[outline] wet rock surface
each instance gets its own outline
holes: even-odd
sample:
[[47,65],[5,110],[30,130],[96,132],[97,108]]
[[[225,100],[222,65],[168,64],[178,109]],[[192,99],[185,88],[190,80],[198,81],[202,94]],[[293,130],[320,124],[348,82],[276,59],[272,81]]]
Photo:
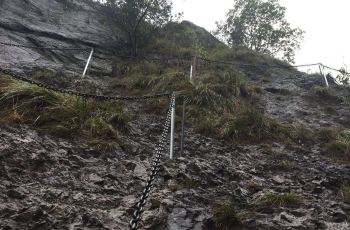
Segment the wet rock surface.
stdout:
[[[20,0],[2,0],[0,3],[0,42],[13,43],[37,48],[12,47],[0,45],[0,67],[21,71],[38,67],[44,67],[56,70],[61,70],[73,72],[78,75],[82,73],[91,48],[96,48],[91,67],[93,71],[106,72],[111,72],[111,60],[107,56],[110,45],[117,42],[119,38],[112,33],[111,26],[106,22],[106,18],[101,14],[98,4],[87,1],[31,0],[24,1]],[[42,48],[45,47],[86,49],[88,50],[47,50]]]
[[[165,155],[162,171],[154,191],[146,207],[142,222],[142,229],[211,229],[213,206],[218,202],[232,202],[243,215],[244,227],[255,229],[349,229],[349,207],[343,200],[339,187],[341,183],[350,182],[350,165],[335,164],[329,157],[322,155],[318,146],[309,146],[289,147],[279,143],[231,146],[229,143],[197,134],[190,126],[186,128],[186,147],[184,155],[170,162]],[[1,126],[0,131],[0,181],[0,228],[7,229],[127,229],[133,206],[137,200],[149,174],[153,151],[160,132],[161,120],[157,115],[140,115],[131,123],[132,135],[122,137],[129,147],[105,153],[99,152],[88,147],[83,140],[62,140],[38,133],[26,126]],[[256,207],[256,199],[270,192],[281,193],[295,192],[300,198],[300,204],[294,207],[280,207],[261,209]],[[276,167],[284,159],[294,166],[288,169]],[[142,109],[137,104],[132,109]]]

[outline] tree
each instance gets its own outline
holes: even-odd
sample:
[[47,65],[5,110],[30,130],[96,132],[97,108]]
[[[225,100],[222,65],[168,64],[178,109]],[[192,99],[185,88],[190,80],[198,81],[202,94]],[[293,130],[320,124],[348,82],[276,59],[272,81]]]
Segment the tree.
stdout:
[[126,38],[126,44],[128,47],[131,55],[137,56],[139,47],[148,41],[155,33],[159,29],[171,20],[172,3],[168,0],[107,0],[105,4],[105,9],[108,16],[121,31],[125,33]]
[[304,31],[298,28],[292,28],[285,18],[286,8],[281,6],[278,2],[278,0],[235,0],[233,8],[228,12],[226,21],[223,23],[217,23],[218,27],[216,33],[222,36],[230,46],[243,46],[256,51],[284,59],[288,61],[294,62],[295,50],[300,47],[300,42],[303,37]]

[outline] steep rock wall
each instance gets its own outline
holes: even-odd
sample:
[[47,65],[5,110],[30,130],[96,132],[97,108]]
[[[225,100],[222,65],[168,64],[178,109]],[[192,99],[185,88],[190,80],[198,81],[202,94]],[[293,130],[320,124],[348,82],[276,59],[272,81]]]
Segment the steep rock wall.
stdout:
[[100,11],[99,5],[93,2],[78,0],[73,1],[61,0],[0,0],[0,42],[5,42],[37,47],[37,48],[12,47],[0,45],[0,65],[4,67],[19,68],[37,66],[44,66],[56,69],[62,68],[82,72],[86,60],[89,54],[89,50],[85,51],[77,50],[51,50],[41,49],[41,47],[53,46],[56,47],[89,49],[92,47],[96,49],[92,63],[93,69],[109,71],[110,67],[110,59],[106,56],[109,45],[117,43],[117,39],[106,19]]

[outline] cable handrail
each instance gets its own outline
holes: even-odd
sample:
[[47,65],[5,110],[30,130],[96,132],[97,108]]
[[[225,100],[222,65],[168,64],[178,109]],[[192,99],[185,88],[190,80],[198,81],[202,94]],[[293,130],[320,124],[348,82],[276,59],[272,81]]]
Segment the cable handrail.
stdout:
[[[321,63],[302,64],[298,65],[280,64],[280,65],[264,63],[266,64],[253,64],[238,62],[233,62],[220,60],[216,60],[202,57],[194,55],[189,55],[181,57],[181,56],[166,58],[160,58],[144,56],[139,57],[130,55],[113,54],[113,56],[126,59],[136,59],[154,61],[164,61],[179,60],[183,60],[190,61],[186,58],[197,58],[203,61],[213,63],[223,64],[228,65],[232,65],[244,67],[263,67],[286,68],[294,68],[314,66],[323,66],[331,70],[339,72],[343,74],[349,75],[350,73],[333,67],[330,67]],[[71,47],[67,48],[63,48],[51,46],[43,47],[45,46],[31,46],[11,43],[5,42],[0,42],[0,45],[7,46],[38,49],[55,50],[73,50],[88,51],[92,48],[75,48]],[[164,54],[156,54],[159,55],[166,55]],[[151,54],[156,55],[155,52]]]

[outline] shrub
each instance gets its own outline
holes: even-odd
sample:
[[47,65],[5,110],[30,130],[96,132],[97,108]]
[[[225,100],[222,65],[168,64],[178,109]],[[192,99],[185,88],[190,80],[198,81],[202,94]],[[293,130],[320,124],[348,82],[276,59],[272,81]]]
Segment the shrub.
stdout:
[[214,207],[213,212],[213,218],[215,225],[216,228],[220,230],[229,230],[234,229],[237,227],[241,225],[241,219],[238,213],[235,209],[232,204],[226,204],[222,203],[224,204],[219,204]]

